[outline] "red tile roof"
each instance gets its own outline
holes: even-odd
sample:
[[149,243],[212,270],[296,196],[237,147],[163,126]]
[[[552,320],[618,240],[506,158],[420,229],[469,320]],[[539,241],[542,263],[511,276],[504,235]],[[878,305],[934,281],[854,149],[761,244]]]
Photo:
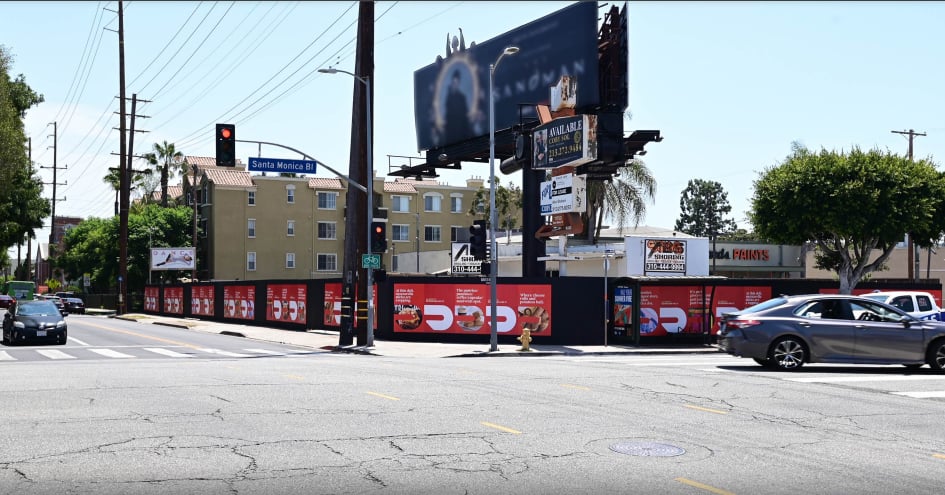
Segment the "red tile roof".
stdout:
[[201,169],[210,181],[217,185],[226,186],[251,187],[255,186],[248,171],[238,170],[222,167],[210,167],[206,169]]
[[405,193],[416,194],[417,190],[414,188],[413,184],[399,181],[393,182],[389,182],[385,181],[383,188],[384,192],[399,193]]
[[[198,166],[200,170],[211,168],[219,168],[233,170],[235,167],[216,167],[216,157],[187,156],[185,158],[187,163]],[[236,159],[237,168],[244,168],[244,165],[240,159]]]
[[310,178],[308,183],[308,187],[312,189],[333,189],[344,190],[345,188],[340,179],[332,178]]

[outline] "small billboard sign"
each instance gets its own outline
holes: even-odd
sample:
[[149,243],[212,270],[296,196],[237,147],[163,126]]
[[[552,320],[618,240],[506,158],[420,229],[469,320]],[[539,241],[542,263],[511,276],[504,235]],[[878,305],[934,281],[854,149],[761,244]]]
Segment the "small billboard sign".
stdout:
[[191,247],[186,247],[182,248],[151,248],[151,270],[191,270],[195,268],[195,248]]
[[551,181],[541,182],[540,209],[541,215],[551,215],[561,213],[582,213],[586,211],[586,175],[565,174],[553,177]]
[[532,170],[544,170],[564,166],[576,166],[593,161],[597,159],[597,115],[577,115],[566,117],[559,117],[534,129],[532,143],[533,149]]
[[481,273],[481,266],[482,262],[470,254],[470,243],[451,243],[451,244],[451,273],[458,274],[477,274]]

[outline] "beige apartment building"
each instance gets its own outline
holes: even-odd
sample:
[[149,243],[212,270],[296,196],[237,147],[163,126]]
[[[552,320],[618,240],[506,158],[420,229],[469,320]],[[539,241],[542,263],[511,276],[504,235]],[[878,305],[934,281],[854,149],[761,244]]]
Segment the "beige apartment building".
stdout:
[[[338,178],[269,176],[249,172],[239,163],[233,168],[216,166],[213,157],[187,157],[188,163],[196,166],[199,236],[197,242],[199,280],[244,280],[334,278],[342,276],[347,184]],[[388,250],[382,257],[386,270],[396,270],[393,259],[398,253],[449,252],[452,242],[468,241],[468,229],[474,219],[468,212],[477,192],[485,184],[482,178],[469,178],[464,186],[452,186],[433,181],[374,177],[374,204],[378,211],[377,217],[387,219]],[[194,176],[184,176],[186,191]]]

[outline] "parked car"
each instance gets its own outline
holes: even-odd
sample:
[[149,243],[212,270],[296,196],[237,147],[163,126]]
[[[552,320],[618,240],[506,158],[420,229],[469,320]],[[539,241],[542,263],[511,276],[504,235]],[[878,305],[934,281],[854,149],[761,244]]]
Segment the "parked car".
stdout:
[[62,298],[63,304],[67,313],[85,314],[85,306],[83,300],[79,298],[73,297],[66,297]]
[[16,300],[11,296],[4,294],[0,294],[0,308],[9,309],[16,304]]
[[62,299],[57,296],[53,295],[47,295],[42,295],[42,299],[54,303],[60,312],[65,312],[65,307]]
[[945,369],[945,323],[918,319],[895,307],[861,296],[812,294],[776,297],[743,310],[722,315],[718,346],[723,351],[736,356],[751,358],[761,365],[781,370],[796,370],[806,363],[901,364],[911,368],[918,368],[925,364],[938,371]]
[[878,291],[861,295],[864,297],[885,303],[898,308],[907,313],[920,319],[942,321],[942,310],[937,304],[933,296],[929,292],[913,291]]
[[76,297],[75,293],[71,292],[56,292],[54,295],[63,299],[71,297]]
[[2,341],[5,346],[24,342],[30,339],[37,339],[52,340],[61,345],[66,343],[67,337],[67,327],[64,314],[60,312],[52,301],[36,300],[32,301],[23,301],[17,304],[13,310],[4,315],[2,327]]

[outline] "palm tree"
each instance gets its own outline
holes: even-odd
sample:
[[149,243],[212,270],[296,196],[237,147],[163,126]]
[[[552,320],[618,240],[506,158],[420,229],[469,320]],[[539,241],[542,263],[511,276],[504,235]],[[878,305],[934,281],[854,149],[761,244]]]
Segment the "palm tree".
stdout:
[[600,236],[600,232],[605,216],[612,216],[621,230],[631,220],[635,228],[645,217],[647,201],[652,202],[655,196],[656,188],[656,180],[643,161],[638,159],[631,159],[626,162],[625,166],[620,168],[611,181],[596,181],[588,184],[587,234],[587,239],[596,243]]
[[167,207],[167,193],[169,177],[178,173],[186,173],[187,169],[184,154],[176,150],[175,144],[164,141],[163,145],[156,143],[153,145],[154,153],[150,153],[146,155],[148,162],[152,164],[161,166],[161,203],[162,207]]

